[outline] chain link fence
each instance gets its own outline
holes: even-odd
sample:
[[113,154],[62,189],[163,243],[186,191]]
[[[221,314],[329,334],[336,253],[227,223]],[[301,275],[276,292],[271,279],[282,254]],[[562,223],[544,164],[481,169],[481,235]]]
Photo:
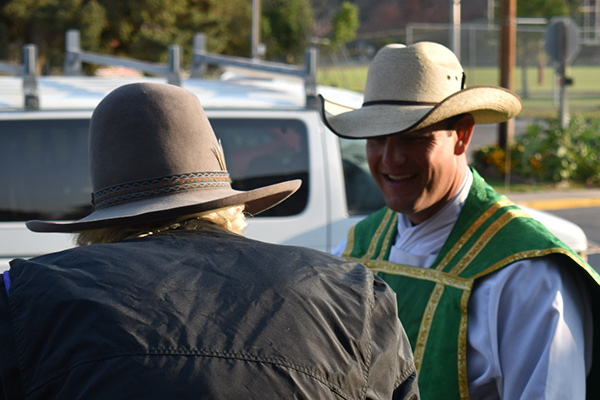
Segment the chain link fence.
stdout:
[[[451,48],[451,38],[454,32],[452,26],[448,24],[416,23],[408,23],[405,29],[383,32],[364,36],[350,44],[347,48],[340,51],[335,54],[325,52],[324,65],[342,61],[347,62],[368,62],[379,48],[388,43],[399,43],[410,44],[421,41],[433,41]],[[478,23],[467,23],[460,26],[460,46],[459,57],[465,67],[490,66],[499,66],[500,50],[500,27],[494,24]],[[517,25],[517,64],[537,59],[545,62],[548,58],[544,48],[545,40],[546,24]],[[581,51],[572,65],[600,65],[600,32],[590,33],[582,29],[581,34]]]

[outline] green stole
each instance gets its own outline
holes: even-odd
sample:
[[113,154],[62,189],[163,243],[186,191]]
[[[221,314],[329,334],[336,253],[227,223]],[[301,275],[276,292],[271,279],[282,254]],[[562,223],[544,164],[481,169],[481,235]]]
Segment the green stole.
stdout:
[[[369,216],[351,229],[348,236],[348,244],[343,256],[350,260],[362,262],[383,278],[397,293],[399,316],[411,343],[419,376],[419,385],[422,399],[469,399],[467,372],[467,305],[475,281],[519,260],[555,254],[564,255],[564,264],[578,271],[584,276],[593,299],[592,310],[594,315],[600,315],[600,275],[578,255],[535,220],[508,199],[496,192],[473,170],[474,180],[466,202],[457,221],[434,264],[430,268],[392,263],[388,261],[390,250],[397,234],[397,213],[386,207]],[[588,376],[587,398],[600,398],[600,365],[600,342],[595,340],[592,370]],[[594,318],[594,339],[600,332],[600,318]]]

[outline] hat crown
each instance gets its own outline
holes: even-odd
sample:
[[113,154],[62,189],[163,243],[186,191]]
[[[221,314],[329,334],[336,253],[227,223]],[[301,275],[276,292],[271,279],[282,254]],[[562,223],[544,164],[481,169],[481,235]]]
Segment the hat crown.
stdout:
[[444,46],[431,42],[420,42],[407,47],[401,44],[391,44],[384,47],[376,54],[369,69],[365,91],[365,103],[374,102],[397,102],[439,103],[452,94],[460,91],[463,87],[463,68],[454,53]]
[[223,150],[196,95],[178,86],[158,83],[134,83],[117,88],[105,97],[96,108],[90,121],[89,138],[90,169],[93,189],[92,198],[93,211],[87,216],[76,221],[27,221],[26,226],[34,232],[75,232],[187,216],[220,208],[243,205],[248,214],[255,215],[269,209],[287,198],[300,187],[301,180],[288,181],[244,191],[233,189],[226,167]]
[[94,192],[111,186],[191,173],[221,171],[225,169],[219,161],[220,146],[197,97],[190,92],[174,85],[143,83],[122,86],[112,92],[101,101],[94,112],[90,124],[90,165],[92,184]]

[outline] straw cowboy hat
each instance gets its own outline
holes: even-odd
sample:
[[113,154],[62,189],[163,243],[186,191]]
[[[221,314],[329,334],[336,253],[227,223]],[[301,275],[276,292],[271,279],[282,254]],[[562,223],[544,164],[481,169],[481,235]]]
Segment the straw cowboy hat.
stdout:
[[471,114],[477,123],[495,123],[507,121],[517,115],[521,111],[522,103],[517,95],[504,88],[492,86],[478,86],[466,88],[463,68],[454,53],[442,45],[431,42],[420,42],[409,46],[398,44],[387,45],[379,51],[370,65],[365,89],[363,106],[355,110],[326,100],[321,97],[321,114],[327,126],[338,136],[349,138],[366,138],[413,131],[429,126],[454,116],[466,113]]
[[96,108],[91,119],[89,132],[90,166],[93,191],[92,195],[93,211],[88,216],[76,221],[45,222],[36,220],[27,222],[27,228],[37,232],[71,232],[178,217],[234,205],[245,204],[247,214],[255,215],[283,201],[300,187],[301,180],[289,181],[248,191],[233,190],[221,146],[217,139],[197,97],[189,91],[173,85],[154,83],[135,83],[119,87],[106,96]]

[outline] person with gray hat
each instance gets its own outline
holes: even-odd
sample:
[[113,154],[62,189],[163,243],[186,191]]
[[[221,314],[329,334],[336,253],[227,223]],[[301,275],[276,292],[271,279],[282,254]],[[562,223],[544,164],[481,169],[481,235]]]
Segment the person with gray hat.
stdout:
[[0,399],[185,399],[190,398],[237,399],[316,398],[419,399],[411,348],[397,316],[395,293],[365,266],[313,250],[254,241],[239,235],[245,225],[245,214],[255,215],[283,201],[298,189],[300,181],[289,181],[248,191],[233,190],[221,147],[196,96],[177,86],[154,83],[137,83],[119,87],[104,98],[94,111],[89,128],[93,212],[78,221],[27,221],[31,231],[76,233],[82,246],[29,259],[15,259],[1,277],[0,304]]
[[390,44],[379,50],[369,68],[363,107],[353,110],[322,98],[322,118],[337,136],[352,139],[367,138],[366,153],[371,173],[385,200],[387,206],[369,216],[352,228],[334,253],[350,260],[364,263],[386,280],[397,293],[399,315],[413,348],[422,399],[569,399],[600,398],[599,332],[600,276],[578,255],[508,199],[494,191],[468,163],[467,151],[476,123],[499,123],[515,117],[521,110],[521,99],[504,88],[492,86],[467,87],[463,68],[453,52],[438,43],[421,42],[412,45]]

